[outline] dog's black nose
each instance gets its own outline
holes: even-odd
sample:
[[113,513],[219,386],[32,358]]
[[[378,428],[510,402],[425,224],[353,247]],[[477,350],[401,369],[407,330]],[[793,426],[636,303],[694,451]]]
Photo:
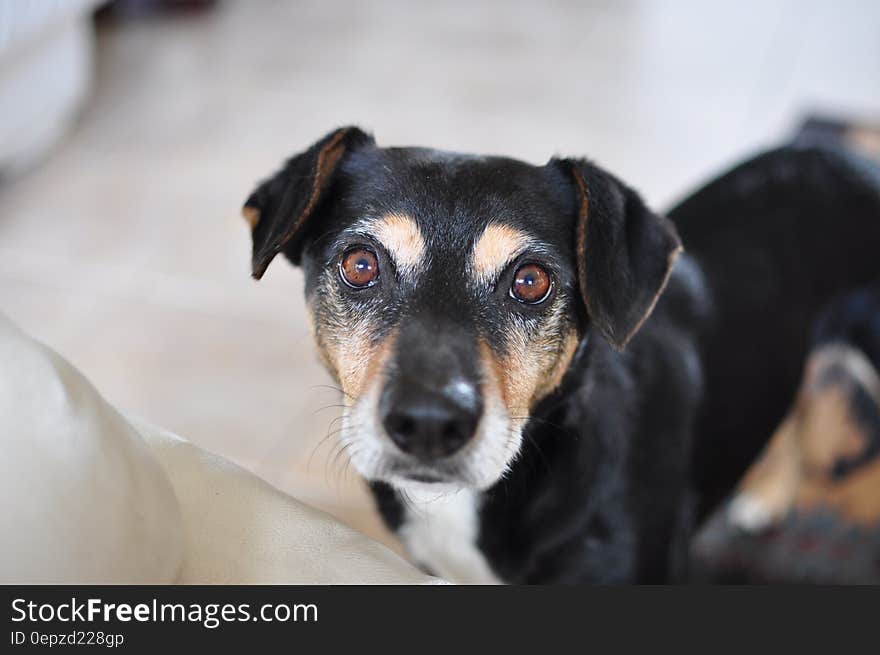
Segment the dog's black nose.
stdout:
[[448,456],[454,453],[473,437],[479,420],[480,408],[453,400],[441,394],[411,388],[397,392],[383,413],[383,425],[391,440],[404,452],[423,460],[430,460]]

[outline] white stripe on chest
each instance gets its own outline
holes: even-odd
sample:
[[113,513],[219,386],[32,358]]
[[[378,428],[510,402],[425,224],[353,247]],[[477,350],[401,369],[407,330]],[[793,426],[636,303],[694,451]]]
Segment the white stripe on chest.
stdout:
[[469,490],[442,493],[427,491],[408,491],[404,522],[397,532],[414,561],[429,567],[434,574],[453,582],[467,584],[501,584],[500,580],[492,571],[486,559],[476,544],[479,532],[478,512],[480,499],[477,493]]

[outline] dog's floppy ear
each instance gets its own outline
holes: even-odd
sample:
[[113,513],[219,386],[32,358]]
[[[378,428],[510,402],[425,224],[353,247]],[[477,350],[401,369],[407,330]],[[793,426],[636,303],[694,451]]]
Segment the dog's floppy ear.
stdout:
[[305,226],[316,211],[333,179],[337,166],[347,152],[363,145],[374,143],[373,138],[356,127],[343,127],[328,134],[304,152],[289,159],[281,170],[258,186],[245,203],[242,212],[251,227],[253,241],[252,272],[253,278],[260,279],[276,255],[284,250],[295,264],[299,263]]
[[550,164],[560,167],[572,180],[577,201],[577,218],[575,234],[578,282],[582,298],[590,319],[615,348],[622,349],[646,320],[667,283],[674,262],[682,247],[674,226],[669,220],[654,213],[647,208],[637,193],[609,174],[588,162],[580,159],[553,159]]

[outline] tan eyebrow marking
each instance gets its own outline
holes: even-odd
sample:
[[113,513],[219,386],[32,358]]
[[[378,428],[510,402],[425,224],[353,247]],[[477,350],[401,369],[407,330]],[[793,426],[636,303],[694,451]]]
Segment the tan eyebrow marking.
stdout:
[[406,274],[412,274],[424,267],[427,253],[424,239],[416,222],[408,215],[401,213],[389,213],[377,220],[370,222],[369,226],[374,236],[384,247],[394,260],[398,270]]
[[489,283],[516,257],[528,246],[530,240],[527,234],[509,226],[491,222],[476,241],[472,252],[471,263],[472,273],[479,283]]

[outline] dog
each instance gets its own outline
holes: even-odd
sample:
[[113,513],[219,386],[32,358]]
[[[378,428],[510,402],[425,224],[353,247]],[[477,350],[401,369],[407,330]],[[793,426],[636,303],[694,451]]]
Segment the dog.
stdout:
[[[750,308],[753,294],[734,290],[719,308],[713,285],[728,293],[727,273],[746,285],[762,281],[725,254],[710,261],[718,248],[711,235],[730,228],[738,207],[751,210],[752,195],[725,193],[727,183],[749,177],[749,168],[720,184],[721,193],[698,194],[678,207],[679,224],[650,210],[632,188],[587,159],[554,158],[541,167],[504,157],[467,155],[421,148],[382,148],[360,128],[344,127],[325,136],[259,185],[242,207],[253,234],[253,276],[259,279],[279,252],[304,271],[306,298],[318,352],[346,399],[341,446],[369,484],[381,514],[417,565],[451,581],[479,583],[609,583],[677,581],[686,577],[688,545],[696,517],[710,505],[703,499],[730,489],[746,465],[762,420],[737,423],[729,416],[749,412],[737,399],[758,403],[757,418],[771,421],[784,393],[762,397],[723,377],[740,366],[723,348],[738,350],[736,324],[763,319],[736,315]],[[728,462],[713,457],[722,437],[737,439],[743,429],[754,437]],[[748,253],[775,248],[775,239],[748,233]],[[862,269],[825,285],[828,293],[860,276]],[[779,341],[778,331],[770,329],[757,348]],[[783,359],[801,355],[796,338]],[[713,432],[712,411],[728,431]],[[726,489],[714,476],[733,478]],[[776,260],[782,270],[793,253]]]
[[793,144],[765,152],[731,169],[693,193],[666,214],[676,225],[709,290],[711,308],[700,338],[699,350],[704,377],[704,396],[697,417],[691,467],[693,483],[698,495],[697,522],[703,521],[728,496],[792,407],[812,342],[813,324],[832,302],[855,289],[872,286],[880,276],[880,164],[828,140],[801,145],[802,133]]
[[693,541],[693,568],[721,582],[804,582],[877,584],[880,580],[880,372],[880,283],[842,296],[831,302],[816,322],[810,350],[794,403],[764,450],[738,485],[733,497],[718,510]]

